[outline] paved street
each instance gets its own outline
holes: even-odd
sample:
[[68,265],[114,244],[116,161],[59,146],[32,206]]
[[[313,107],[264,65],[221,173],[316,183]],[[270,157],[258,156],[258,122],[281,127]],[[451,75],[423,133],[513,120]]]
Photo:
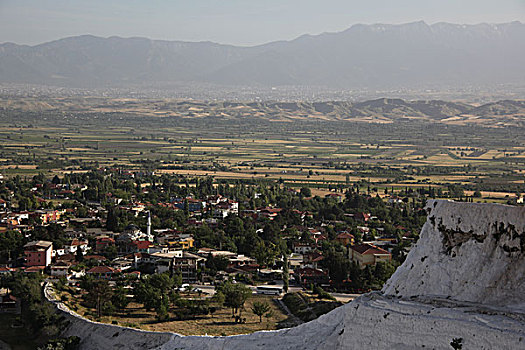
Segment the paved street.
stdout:
[[[360,294],[335,293],[329,293],[336,298],[336,300],[341,302],[346,303],[360,296]],[[211,285],[192,285],[196,288],[201,290],[209,296],[213,296],[215,293],[215,286]],[[298,286],[289,286],[289,292],[298,292],[303,290],[303,288]],[[249,286],[250,289],[255,292],[256,290],[256,286]],[[276,286],[280,286],[277,283]]]

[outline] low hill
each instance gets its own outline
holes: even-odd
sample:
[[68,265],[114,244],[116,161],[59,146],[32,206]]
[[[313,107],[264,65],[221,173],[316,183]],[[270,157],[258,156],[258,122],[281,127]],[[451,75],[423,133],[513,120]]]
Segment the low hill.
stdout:
[[0,99],[0,111],[56,111],[76,113],[122,113],[160,117],[203,118],[215,118],[229,120],[250,119],[254,121],[261,120],[273,122],[312,121],[336,121],[384,123],[393,123],[400,120],[408,120],[459,125],[474,124],[488,127],[525,126],[525,101],[515,100],[504,100],[479,106],[462,103],[437,100],[423,101],[413,101],[383,98],[356,103],[341,101],[311,102],[229,102],[174,100],[166,99],[116,99],[96,97],[74,98],[17,98],[5,97]]

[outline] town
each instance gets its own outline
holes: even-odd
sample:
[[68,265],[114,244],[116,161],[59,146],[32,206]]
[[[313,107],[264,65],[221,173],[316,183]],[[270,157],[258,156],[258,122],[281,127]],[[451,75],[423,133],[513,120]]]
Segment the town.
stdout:
[[[98,168],[90,171],[67,174],[63,176],[3,179],[0,189],[1,204],[0,269],[3,287],[2,308],[20,312],[19,301],[8,292],[16,276],[30,276],[36,280],[55,284],[57,294],[75,310],[82,309],[85,316],[115,322],[130,303],[138,303],[154,311],[157,322],[198,317],[203,314],[213,316],[212,310],[225,306],[234,307],[232,324],[242,324],[245,318],[235,311],[244,307],[244,299],[235,307],[228,298],[227,286],[243,287],[246,295],[264,296],[261,302],[256,301],[266,315],[271,306],[281,313],[268,328],[273,329],[288,316],[298,323],[297,295],[317,296],[313,304],[324,298],[322,311],[302,317],[307,320],[329,311],[343,302],[351,299],[351,295],[380,288],[404,259],[413,244],[426,217],[424,209],[425,193],[403,188],[388,194],[372,196],[357,185],[314,197],[310,188],[293,189],[271,180],[215,180],[211,177],[195,178],[113,168]],[[190,314],[181,315],[179,298],[167,297],[173,292],[185,296],[187,301],[195,304]],[[99,303],[89,300],[97,289],[101,289]],[[155,287],[155,276],[165,276],[161,287]],[[271,293],[277,300],[267,299]]]

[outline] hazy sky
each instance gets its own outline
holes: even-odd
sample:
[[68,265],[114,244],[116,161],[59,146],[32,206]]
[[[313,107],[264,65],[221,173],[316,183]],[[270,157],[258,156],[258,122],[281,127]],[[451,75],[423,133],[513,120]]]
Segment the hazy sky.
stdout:
[[461,23],[477,23],[481,22],[498,23],[518,20],[525,23],[525,0],[0,0],[0,42],[12,42],[24,44],[34,44],[74,35],[89,34],[105,37],[115,35],[126,37],[137,36],[159,39],[197,41],[209,41],[240,45],[252,45],[277,40],[289,40],[306,33],[313,34],[343,30],[357,23],[400,23],[424,20],[428,23],[444,22]]

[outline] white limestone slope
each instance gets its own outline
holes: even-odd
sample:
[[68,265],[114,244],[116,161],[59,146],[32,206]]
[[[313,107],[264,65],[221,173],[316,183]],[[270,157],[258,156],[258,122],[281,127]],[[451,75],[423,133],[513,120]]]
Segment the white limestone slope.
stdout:
[[[381,293],[369,293],[311,322],[289,329],[227,337],[180,336],[176,334],[147,332],[110,325],[99,324],[84,319],[65,309],[65,314],[71,322],[64,335],[77,335],[82,338],[81,349],[211,349],[422,349],[452,349],[450,343],[453,338],[462,338],[463,349],[525,349],[525,315],[520,311],[525,299],[522,293],[524,285],[524,255],[521,241],[525,246],[525,209],[507,206],[436,201],[429,203],[429,218],[422,230],[420,240],[405,262],[386,284]],[[497,229],[492,228],[497,220]]]
[[523,307],[525,302],[524,292],[525,288],[525,208],[491,204],[470,204],[442,201],[430,201],[427,206],[429,213],[427,221],[422,229],[419,242],[405,261],[383,288],[383,293],[387,295],[407,297],[418,296],[435,296],[496,306],[505,306],[515,308]]

